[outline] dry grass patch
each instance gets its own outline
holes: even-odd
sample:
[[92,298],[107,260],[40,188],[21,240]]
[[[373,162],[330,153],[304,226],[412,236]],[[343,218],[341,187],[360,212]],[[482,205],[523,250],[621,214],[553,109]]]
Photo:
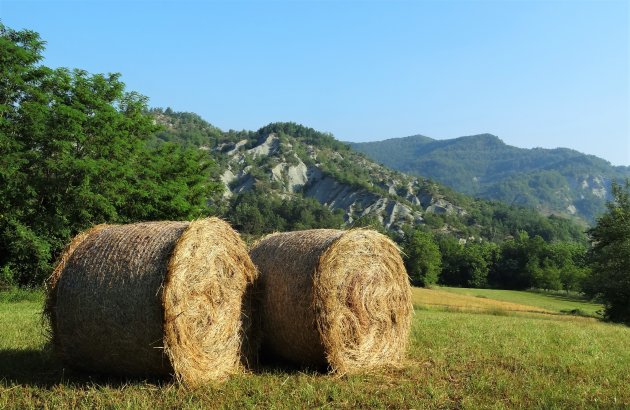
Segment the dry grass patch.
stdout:
[[557,313],[550,310],[534,306],[502,301],[459,294],[454,293],[438,289],[416,288],[412,288],[412,300],[414,305],[421,307],[435,308],[453,311],[470,312],[480,312],[493,314],[510,313],[533,314],[544,314],[551,315]]

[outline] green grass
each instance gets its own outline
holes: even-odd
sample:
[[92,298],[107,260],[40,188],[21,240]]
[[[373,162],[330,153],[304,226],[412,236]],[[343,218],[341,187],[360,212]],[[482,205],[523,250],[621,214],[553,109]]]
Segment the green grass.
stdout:
[[560,313],[566,313],[574,310],[578,310],[590,316],[599,317],[597,312],[602,309],[602,305],[590,302],[578,296],[527,291],[500,290],[490,289],[462,288],[440,287],[438,289],[458,294],[509,302],[539,307]]
[[44,296],[43,290],[39,289],[33,290],[29,289],[13,288],[8,289],[0,291],[0,302],[17,302],[24,301],[39,302],[43,300]]
[[630,404],[630,348],[630,328],[581,318],[558,320],[558,316],[520,317],[417,309],[414,316],[408,362],[403,368],[346,377],[339,377],[293,370],[269,368],[259,373],[235,376],[223,384],[213,384],[191,391],[170,382],[118,379],[76,374],[64,369],[45,349],[45,339],[40,319],[41,297],[36,301],[0,302],[0,408],[315,408],[628,408]]

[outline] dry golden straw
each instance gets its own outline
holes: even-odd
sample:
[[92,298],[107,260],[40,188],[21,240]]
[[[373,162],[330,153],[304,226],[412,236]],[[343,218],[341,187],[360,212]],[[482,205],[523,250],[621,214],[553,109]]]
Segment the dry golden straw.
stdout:
[[255,244],[250,255],[259,272],[261,326],[264,349],[274,355],[302,365],[318,367],[326,366],[334,372],[347,373],[385,365],[398,364],[404,358],[410,329],[412,309],[410,287],[407,274],[397,247],[386,237],[374,231],[361,229],[346,231],[326,229],[271,234]]
[[238,234],[225,222],[215,217],[191,222],[151,222],[126,225],[100,225],[78,235],[64,252],[57,267],[49,280],[45,314],[50,320],[53,344],[66,365],[86,371],[135,376],[173,376],[190,386],[194,386],[210,380],[219,380],[239,370],[247,346],[242,344],[250,326],[247,297],[251,294],[251,286],[256,276],[256,271]]

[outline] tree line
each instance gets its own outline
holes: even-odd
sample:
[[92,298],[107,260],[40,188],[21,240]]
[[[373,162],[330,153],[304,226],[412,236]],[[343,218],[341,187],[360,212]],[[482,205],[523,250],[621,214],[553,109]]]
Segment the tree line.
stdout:
[[630,180],[626,180],[624,184],[612,183],[613,199],[606,204],[607,211],[598,218],[595,225],[587,231],[590,240],[588,246],[577,242],[547,241],[538,235],[531,237],[525,231],[521,231],[514,237],[499,243],[484,241],[460,241],[451,236],[435,234],[423,227],[407,228],[403,234],[395,237],[402,249],[406,268],[412,281],[421,287],[436,284],[464,287],[482,287],[523,290],[534,288],[548,290],[559,290],[580,292],[604,305],[604,317],[613,321],[630,324]]
[[588,274],[587,246],[573,242],[548,242],[539,236],[530,237],[527,232],[523,231],[499,244],[486,241],[464,241],[448,235],[436,235],[421,227],[407,229],[398,240],[405,256],[406,266],[413,282],[422,286],[437,284],[448,286],[523,290],[533,288],[556,291],[560,290],[581,292],[583,283]]

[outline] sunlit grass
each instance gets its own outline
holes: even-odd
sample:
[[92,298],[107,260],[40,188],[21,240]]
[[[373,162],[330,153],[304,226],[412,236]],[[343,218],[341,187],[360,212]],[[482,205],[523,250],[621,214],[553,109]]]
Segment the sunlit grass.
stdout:
[[534,306],[521,304],[471,296],[449,292],[441,288],[430,289],[422,288],[412,288],[413,305],[424,306],[430,308],[447,310],[451,311],[474,312],[509,312],[550,314],[555,312],[550,310]]
[[[191,391],[169,381],[128,380],[76,374],[65,369],[47,352],[40,319],[41,301],[2,302],[0,308],[0,408],[316,408],[626,408],[630,406],[630,376],[627,371],[630,366],[630,328],[571,316],[542,313],[543,308],[458,294],[441,289],[433,291],[414,289],[414,303],[435,299],[454,305],[443,307],[419,306],[415,310],[408,361],[404,367],[351,376],[333,376],[305,371],[270,368],[254,373],[235,376],[223,384],[213,384]],[[524,307],[541,311],[530,316],[510,309]],[[474,305],[478,311],[463,312]]]
[[546,310],[559,313],[565,313],[578,310],[592,316],[598,316],[597,312],[602,309],[602,305],[590,302],[581,298],[572,295],[556,294],[539,292],[504,290],[486,289],[462,288],[440,287],[439,290],[460,295],[469,296],[477,298],[485,298],[519,304],[533,306]]

